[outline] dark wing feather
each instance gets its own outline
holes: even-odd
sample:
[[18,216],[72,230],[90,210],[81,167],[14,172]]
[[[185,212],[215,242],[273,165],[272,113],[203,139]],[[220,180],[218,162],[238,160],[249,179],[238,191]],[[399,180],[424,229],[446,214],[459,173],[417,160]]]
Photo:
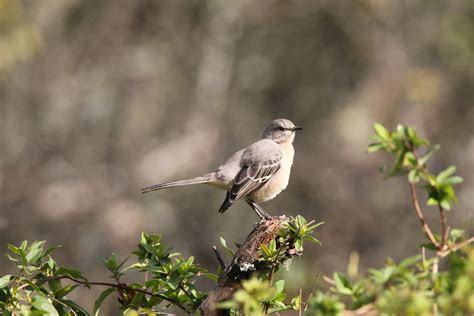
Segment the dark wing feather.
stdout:
[[269,181],[274,174],[280,169],[281,158],[280,157],[260,164],[249,166],[244,166],[240,171],[236,178],[235,182],[230,191],[228,191],[226,198],[219,211],[221,213],[228,209],[233,203],[241,198],[246,196],[256,190],[260,189],[265,183]]

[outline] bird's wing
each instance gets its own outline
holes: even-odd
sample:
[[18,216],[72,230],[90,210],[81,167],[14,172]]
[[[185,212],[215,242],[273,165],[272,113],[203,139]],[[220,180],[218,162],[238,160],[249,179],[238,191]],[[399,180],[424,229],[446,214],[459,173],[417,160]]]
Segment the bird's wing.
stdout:
[[[234,184],[228,192],[226,198],[219,211],[221,213],[228,209],[234,202],[260,188],[271,179],[271,178],[280,168],[282,156],[280,149],[276,146],[271,145],[271,148],[265,147],[263,151],[261,150],[255,151],[255,148],[249,147],[251,150],[243,155],[243,165],[240,171],[236,176]],[[268,159],[264,159],[264,157],[269,157]],[[262,155],[262,151],[266,153]]]
[[281,159],[271,160],[261,164],[252,166],[244,167],[239,174],[233,186],[230,191],[231,195],[235,201],[249,194],[262,186],[280,169],[280,165]]

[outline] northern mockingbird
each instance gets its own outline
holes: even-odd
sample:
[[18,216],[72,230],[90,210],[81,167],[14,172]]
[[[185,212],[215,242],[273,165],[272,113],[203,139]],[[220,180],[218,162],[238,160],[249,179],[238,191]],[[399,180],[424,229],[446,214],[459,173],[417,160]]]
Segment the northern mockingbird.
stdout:
[[163,183],[147,187],[139,190],[144,193],[172,187],[195,184],[205,184],[228,191],[226,197],[218,212],[223,213],[238,200],[244,198],[260,218],[269,218],[269,214],[258,204],[272,199],[287,187],[294,155],[293,143],[296,131],[303,129],[287,119],[278,119],[271,122],[264,131],[262,139],[235,153],[223,164],[214,171],[204,175],[189,179]]

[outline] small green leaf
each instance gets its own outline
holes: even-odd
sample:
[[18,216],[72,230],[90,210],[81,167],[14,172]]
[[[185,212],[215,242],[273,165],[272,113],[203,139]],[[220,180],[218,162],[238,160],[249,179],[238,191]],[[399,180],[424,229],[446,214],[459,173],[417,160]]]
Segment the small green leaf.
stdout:
[[384,148],[384,145],[381,143],[371,143],[373,144],[369,144],[367,149],[367,153],[372,153]]
[[436,144],[437,145],[432,146],[424,156],[420,158],[418,162],[420,166],[424,166],[433,154],[433,153],[441,148],[441,146]]
[[323,244],[317,239],[310,235],[306,235],[302,237],[304,238],[302,239],[307,240],[318,245],[319,245]]
[[445,171],[440,172],[436,178],[436,183],[441,184],[443,184],[446,179],[457,171],[455,166],[449,166],[449,167],[444,170]]
[[337,291],[345,295],[352,295],[352,286],[350,282],[346,276],[339,272],[334,272],[333,277]]
[[227,246],[226,240],[222,237],[220,237],[220,241],[221,245],[225,248],[229,255],[232,257],[234,256],[234,252],[231,248]]
[[202,273],[201,275],[213,281],[217,282],[219,278],[220,277],[216,274],[207,272],[206,273]]
[[95,301],[94,306],[94,312],[93,310],[94,316],[98,316],[99,314],[100,308],[105,299],[112,293],[116,290],[113,288],[107,288],[100,294],[98,299]]
[[71,292],[80,285],[75,284],[77,285],[68,285],[60,289],[56,292],[55,293],[55,297],[58,298],[62,298]]
[[444,199],[442,201],[441,199],[440,205],[443,209],[448,211],[451,210],[451,204],[448,200]]
[[381,124],[379,123],[375,123],[373,126],[373,127],[377,134],[379,136],[383,139],[385,140],[389,138],[390,134],[386,128]]
[[313,225],[311,225],[310,224],[315,221],[310,221],[312,222],[307,224],[309,225],[307,229],[309,230],[307,231],[311,231],[318,227],[323,225],[324,224],[326,223],[324,222],[320,222]]
[[303,251],[303,245],[302,240],[298,239],[297,241],[296,239],[294,246],[295,244],[295,247],[296,251],[301,252],[299,251]]
[[450,176],[452,177],[448,177],[444,182],[445,185],[455,185],[463,182],[463,178],[459,176]]
[[415,183],[419,182],[420,178],[419,175],[419,171],[416,169],[412,169],[408,174],[408,181],[411,183]]
[[273,283],[273,287],[275,288],[275,294],[277,294],[283,292],[285,284],[285,280],[279,280]]
[[437,203],[439,203],[437,199],[433,197],[430,197],[427,201],[427,205],[430,206],[435,206],[439,204]]
[[416,166],[417,162],[417,159],[413,152],[406,152],[404,156],[404,158],[403,165],[406,167],[412,167]]
[[8,274],[0,278],[0,289],[9,285],[12,280],[14,279],[12,275]]
[[76,313],[73,314],[83,316],[88,316],[89,314],[85,309],[73,301],[71,300],[61,300],[62,303],[68,306],[68,307]]

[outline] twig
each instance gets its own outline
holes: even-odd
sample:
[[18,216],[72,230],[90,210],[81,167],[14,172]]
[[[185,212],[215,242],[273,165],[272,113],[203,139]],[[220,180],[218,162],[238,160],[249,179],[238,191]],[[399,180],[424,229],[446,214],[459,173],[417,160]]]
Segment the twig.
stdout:
[[472,242],[474,242],[474,236],[460,243],[448,249],[443,251],[439,251],[438,254],[439,257],[445,257],[451,253],[456,251]]
[[60,276],[50,277],[39,279],[41,281],[46,281],[64,279],[68,279],[76,283],[88,286],[93,285],[102,286],[106,286],[111,287],[122,290],[128,290],[145,294],[161,298],[175,305],[188,313],[189,311],[187,308],[179,303],[161,294],[154,293],[138,288],[133,288],[123,284],[119,284],[104,282],[92,282],[79,280],[65,275]]
[[219,264],[222,269],[225,269],[225,264],[216,246],[214,245],[213,244],[212,248],[217,260]]
[[55,297],[48,294],[45,294],[52,300],[53,300],[62,305],[72,312],[72,314],[77,316],[77,314],[71,307],[59,300],[55,298]]
[[441,243],[440,247],[442,251],[446,243],[447,233],[446,223],[446,219],[445,210],[439,205],[440,222],[441,228]]
[[302,298],[302,288],[300,288],[299,291],[300,302],[299,307],[299,316],[302,316],[302,306],[303,308],[302,303],[303,305]]
[[[306,310],[313,295],[315,288],[317,282],[319,278],[319,273],[318,273],[315,278],[310,290],[309,294],[308,295],[306,301],[302,301],[302,303],[301,304],[303,312],[306,311]],[[301,299],[302,300],[302,296]]]
[[440,249],[440,245],[439,244],[436,240],[431,230],[426,222],[417,196],[415,184],[414,183],[410,183],[410,189],[412,198],[412,202],[415,209],[421,225],[423,230],[428,238],[435,247],[435,248]]
[[279,255],[280,255],[281,251],[283,248],[283,246],[281,246],[278,250],[278,251],[273,261],[272,262],[272,269],[269,276],[270,284],[271,286],[273,283],[273,281],[275,270]]

